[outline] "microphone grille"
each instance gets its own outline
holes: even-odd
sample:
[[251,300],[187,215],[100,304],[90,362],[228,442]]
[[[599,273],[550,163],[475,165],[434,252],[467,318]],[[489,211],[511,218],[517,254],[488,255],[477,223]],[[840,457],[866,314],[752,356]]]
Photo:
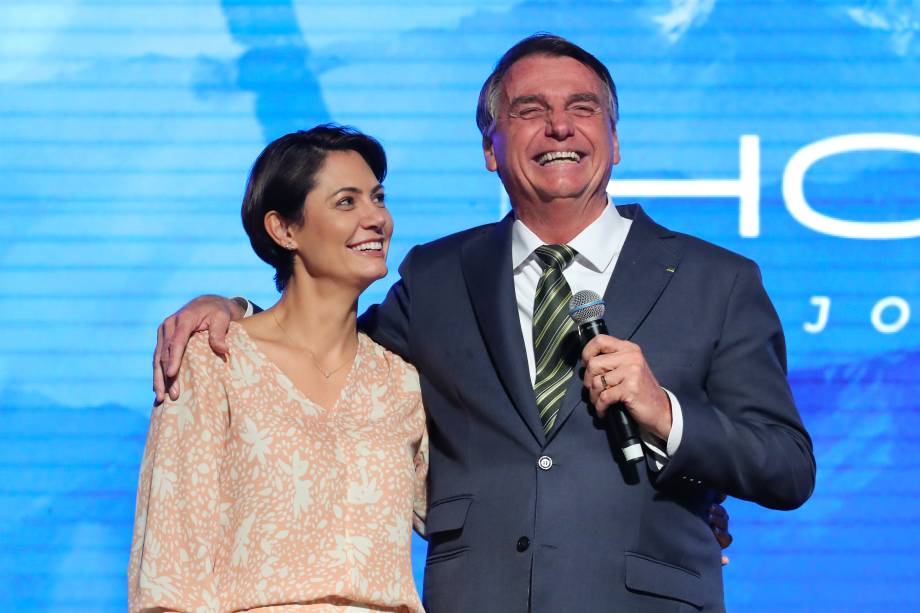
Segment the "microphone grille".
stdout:
[[603,318],[605,311],[605,304],[602,298],[595,292],[588,290],[583,290],[574,294],[569,303],[569,313],[571,318],[579,325]]

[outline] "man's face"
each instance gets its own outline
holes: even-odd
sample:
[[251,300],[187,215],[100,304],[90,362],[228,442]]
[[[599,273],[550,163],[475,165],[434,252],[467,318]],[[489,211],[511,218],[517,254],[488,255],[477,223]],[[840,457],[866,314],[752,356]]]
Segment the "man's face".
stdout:
[[592,70],[573,58],[536,55],[526,57],[513,64],[502,81],[495,126],[491,138],[486,138],[483,145],[487,170],[498,171],[513,204],[517,207],[560,199],[588,198],[605,191],[612,165],[619,162],[618,139],[608,111],[606,93],[602,82]]

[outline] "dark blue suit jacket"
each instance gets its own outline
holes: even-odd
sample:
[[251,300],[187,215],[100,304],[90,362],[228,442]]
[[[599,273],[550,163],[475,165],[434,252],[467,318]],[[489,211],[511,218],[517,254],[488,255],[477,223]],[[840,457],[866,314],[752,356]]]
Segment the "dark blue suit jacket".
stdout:
[[784,339],[778,317],[763,288],[754,262],[695,238],[666,230],[647,217],[638,205],[618,207],[633,222],[606,293],[606,324],[612,335],[638,343],[659,382],[679,398],[684,416],[683,440],[664,470],[656,474],[647,463],[625,466],[615,443],[583,397],[581,380],[574,376],[553,431],[543,434],[530,381],[516,305],[511,268],[511,217],[412,249],[400,269],[402,277],[383,303],[364,314],[359,325],[380,343],[405,357],[418,367],[430,428],[429,545],[424,587],[426,607],[433,613],[461,612],[542,613],[619,611],[632,612],[724,611],[720,550],[707,523],[707,510],[719,492],[778,509],[796,508],[808,498],[814,486],[815,466],[810,439],[803,427],[786,380]]

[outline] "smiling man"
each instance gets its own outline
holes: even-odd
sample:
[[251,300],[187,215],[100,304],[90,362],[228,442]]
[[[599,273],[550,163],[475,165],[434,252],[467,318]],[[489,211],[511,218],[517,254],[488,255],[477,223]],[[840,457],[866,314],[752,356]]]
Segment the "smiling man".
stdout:
[[529,55],[513,63],[502,78],[494,77],[484,87],[477,119],[482,133],[487,170],[499,173],[509,195],[513,194],[517,200],[512,199],[517,219],[535,232],[553,229],[570,239],[589,222],[597,218],[607,205],[605,188],[613,164],[620,162],[615,120],[614,90],[582,62],[569,56]]
[[[401,266],[401,277],[384,302],[365,313],[360,325],[378,342],[409,359],[419,369],[430,434],[429,508],[426,529],[429,546],[424,589],[426,607],[435,613],[480,611],[508,613],[724,611],[719,545],[706,521],[721,492],[781,510],[801,506],[814,488],[815,467],[811,443],[798,414],[785,376],[785,347],[781,328],[753,261],[654,223],[638,205],[613,206],[604,192],[613,166],[619,162],[616,89],[608,71],[593,55],[560,37],[540,34],[519,42],[502,57],[482,88],[477,113],[486,167],[501,176],[514,212],[500,222],[468,230],[412,249]],[[209,324],[218,350],[225,321],[242,313],[224,299],[198,299],[166,322],[157,383],[159,397],[172,385],[189,331]],[[580,352],[565,306],[573,291],[592,290],[606,298],[608,335],[598,336]],[[603,417],[609,407],[626,409],[639,426],[646,458],[640,465],[626,462]]]

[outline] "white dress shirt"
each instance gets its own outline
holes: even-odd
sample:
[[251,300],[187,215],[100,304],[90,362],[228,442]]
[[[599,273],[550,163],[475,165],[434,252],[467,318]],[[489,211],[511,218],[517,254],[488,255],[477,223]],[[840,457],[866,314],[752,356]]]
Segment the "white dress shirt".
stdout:
[[[620,216],[615,207],[610,203],[598,218],[567,244],[577,252],[574,262],[563,273],[573,294],[583,290],[591,290],[601,296],[605,294],[618,258],[627,237],[632,221]],[[545,243],[520,220],[515,219],[512,230],[512,262],[516,299],[531,381],[533,385],[536,375],[533,343],[532,320],[537,285],[543,270],[534,251]],[[666,453],[661,448],[661,440],[640,428],[643,441],[653,452],[656,468],[661,469],[669,456],[675,453],[680,443],[683,425],[681,408],[677,399],[670,391],[665,389],[671,403],[672,417],[672,426],[666,445]]]

